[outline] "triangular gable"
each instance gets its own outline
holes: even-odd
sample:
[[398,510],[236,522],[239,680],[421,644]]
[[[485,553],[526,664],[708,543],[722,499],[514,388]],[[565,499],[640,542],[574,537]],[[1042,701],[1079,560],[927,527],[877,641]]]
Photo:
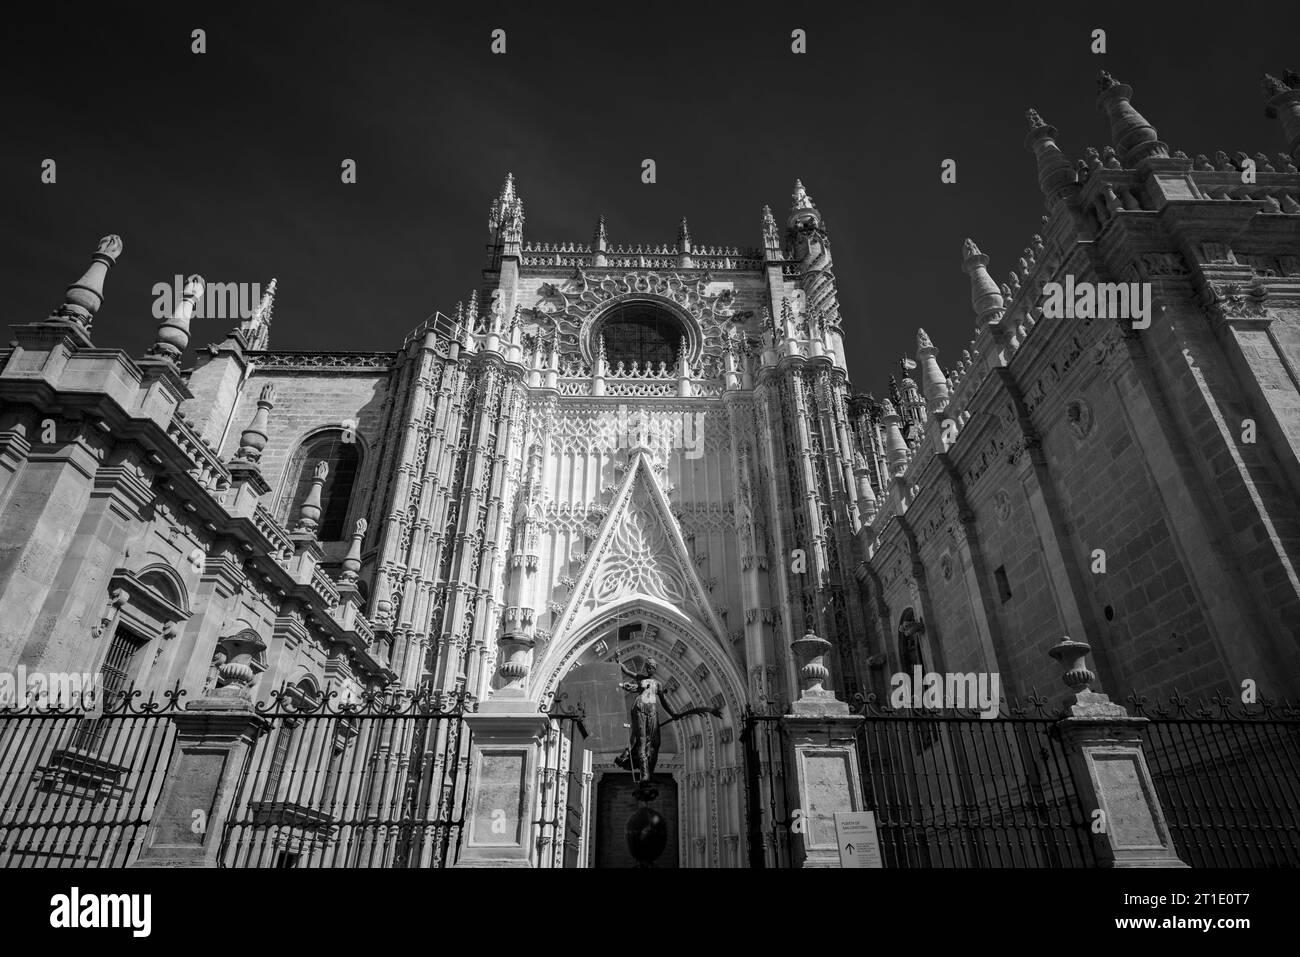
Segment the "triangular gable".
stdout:
[[697,573],[676,518],[672,515],[669,500],[653,471],[646,450],[635,449],[626,474],[589,553],[564,612],[552,633],[559,640],[573,624],[598,608],[643,594],[674,606],[708,627],[725,647],[725,631]]

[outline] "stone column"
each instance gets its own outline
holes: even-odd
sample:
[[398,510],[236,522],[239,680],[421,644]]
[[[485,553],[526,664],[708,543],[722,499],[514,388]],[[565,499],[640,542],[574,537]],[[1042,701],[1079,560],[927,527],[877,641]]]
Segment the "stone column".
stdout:
[[231,641],[227,661],[219,670],[223,685],[210,696],[190,703],[185,711],[172,715],[177,728],[176,748],[144,842],[144,848],[134,867],[214,868],[220,866],[219,856],[224,825],[235,803],[237,784],[247,750],[270,724],[254,711],[250,689],[254,675],[248,663],[261,646],[260,640]]
[[856,715],[823,684],[830,675],[823,661],[833,644],[810,632],[790,644],[800,665],[799,673],[803,686],[799,697],[781,720],[787,772],[786,784],[791,817],[799,809],[804,831],[792,834],[794,867],[840,867],[834,813],[865,810],[865,798],[861,780],[857,734],[864,717]]
[[531,702],[519,700],[489,701],[484,702],[478,711],[464,716],[472,734],[469,765],[470,782],[464,818],[465,826],[456,867],[537,867],[533,828],[538,797],[539,760],[551,720]]
[[1141,731],[1149,719],[1130,716],[1122,706],[1112,703],[1107,695],[1089,690],[1095,677],[1085,664],[1090,645],[1066,637],[1048,652],[1065,667],[1064,682],[1074,694],[1067,717],[1057,723],[1074,783],[1087,819],[1099,864],[1104,867],[1187,867],[1177,856],[1143,751]]

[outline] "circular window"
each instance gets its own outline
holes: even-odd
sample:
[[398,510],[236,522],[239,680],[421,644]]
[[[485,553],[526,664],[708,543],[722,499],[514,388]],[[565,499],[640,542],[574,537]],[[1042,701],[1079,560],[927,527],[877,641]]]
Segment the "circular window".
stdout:
[[612,369],[622,362],[629,370],[634,362],[641,368],[657,368],[661,362],[671,370],[678,360],[682,340],[687,334],[686,328],[673,313],[653,303],[644,301],[629,301],[614,306],[602,317],[594,332],[596,342],[603,337],[606,359]]

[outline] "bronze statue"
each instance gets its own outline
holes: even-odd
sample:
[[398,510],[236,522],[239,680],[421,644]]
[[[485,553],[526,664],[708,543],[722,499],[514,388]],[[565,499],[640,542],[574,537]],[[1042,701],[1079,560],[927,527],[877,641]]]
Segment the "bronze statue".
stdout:
[[[642,671],[634,670],[624,665],[616,654],[615,658],[623,674],[632,680],[620,683],[619,688],[637,695],[630,710],[631,724],[630,746],[614,761],[618,766],[632,771],[637,782],[638,796],[647,795],[652,799],[654,790],[651,785],[660,749],[661,728],[665,725],[694,714],[709,714],[721,718],[721,710],[713,707],[696,707],[675,714],[661,695],[662,684],[656,676],[658,665],[654,657],[646,657]],[[660,705],[669,716],[668,721],[660,721],[658,715]]]

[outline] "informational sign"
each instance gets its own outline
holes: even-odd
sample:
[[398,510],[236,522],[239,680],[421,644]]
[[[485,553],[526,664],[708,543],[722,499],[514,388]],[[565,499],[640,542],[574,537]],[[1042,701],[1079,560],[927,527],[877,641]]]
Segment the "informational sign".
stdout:
[[883,868],[878,837],[873,812],[869,811],[835,812],[834,818],[841,868]]

